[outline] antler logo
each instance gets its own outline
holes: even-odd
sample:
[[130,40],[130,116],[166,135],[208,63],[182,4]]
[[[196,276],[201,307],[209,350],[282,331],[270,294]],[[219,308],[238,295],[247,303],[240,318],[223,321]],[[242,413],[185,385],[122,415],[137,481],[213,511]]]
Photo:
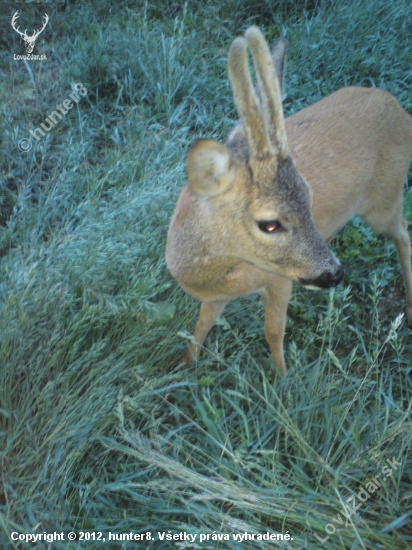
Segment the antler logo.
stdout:
[[14,30],[22,36],[25,43],[26,51],[31,54],[34,48],[36,39],[44,29],[48,23],[49,19],[48,15],[45,12],[44,19],[45,19],[43,27],[39,30],[34,32],[32,36],[28,36],[25,29],[24,33],[19,30],[19,27],[16,27],[15,24],[19,16],[17,10],[12,19],[11,24]]

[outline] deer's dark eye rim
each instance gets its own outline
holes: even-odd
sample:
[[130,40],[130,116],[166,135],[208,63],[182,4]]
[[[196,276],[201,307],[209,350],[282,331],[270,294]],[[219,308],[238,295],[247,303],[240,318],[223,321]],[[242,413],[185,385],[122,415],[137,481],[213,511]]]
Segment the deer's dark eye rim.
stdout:
[[283,230],[283,225],[282,227],[281,223],[276,220],[272,220],[266,221],[267,220],[262,220],[257,222],[257,224],[260,230],[265,233],[269,234],[277,232]]

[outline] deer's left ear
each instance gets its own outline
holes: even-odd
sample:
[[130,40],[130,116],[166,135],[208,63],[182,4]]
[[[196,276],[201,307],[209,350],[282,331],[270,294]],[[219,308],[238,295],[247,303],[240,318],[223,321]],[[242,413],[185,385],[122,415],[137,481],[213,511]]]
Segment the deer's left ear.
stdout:
[[188,153],[187,160],[187,166],[188,184],[192,191],[199,195],[211,197],[219,194],[228,189],[232,184],[234,180],[234,168],[230,152],[225,146],[212,140],[197,140],[191,147]]

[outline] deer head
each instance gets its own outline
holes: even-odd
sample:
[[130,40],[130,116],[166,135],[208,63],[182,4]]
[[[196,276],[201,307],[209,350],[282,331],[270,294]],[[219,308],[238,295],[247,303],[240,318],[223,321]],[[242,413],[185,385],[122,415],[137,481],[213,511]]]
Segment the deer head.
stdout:
[[31,54],[35,46],[35,42],[37,38],[47,25],[49,18],[47,14],[44,15],[44,19],[45,19],[43,27],[39,30],[34,32],[32,36],[28,36],[25,29],[24,33],[19,30],[19,27],[16,27],[15,24],[19,16],[17,10],[13,16],[11,24],[14,30],[21,35],[25,43],[26,51]]
[[[188,185],[169,229],[167,260],[172,275],[190,292],[195,295],[194,288],[214,287],[235,266],[243,261],[264,270],[294,279],[304,285],[319,288],[329,288],[339,283],[343,275],[342,268],[321,237],[314,224],[311,213],[311,196],[308,184],[298,171],[290,155],[285,129],[280,87],[268,45],[258,28],[252,26],[246,33],[246,38],[240,37],[234,40],[229,52],[229,77],[241,123],[229,137],[224,145],[211,140],[197,140],[189,151],[187,159]],[[249,70],[247,54],[248,46],[252,54],[260,89],[259,98],[254,89]]]

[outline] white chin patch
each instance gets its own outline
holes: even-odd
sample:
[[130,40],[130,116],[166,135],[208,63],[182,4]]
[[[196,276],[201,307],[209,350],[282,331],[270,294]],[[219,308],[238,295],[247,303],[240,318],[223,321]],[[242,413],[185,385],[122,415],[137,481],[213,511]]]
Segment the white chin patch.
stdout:
[[303,284],[305,285],[301,285],[305,287],[304,288],[312,290],[317,291],[321,290],[321,288],[313,285],[309,285]]

